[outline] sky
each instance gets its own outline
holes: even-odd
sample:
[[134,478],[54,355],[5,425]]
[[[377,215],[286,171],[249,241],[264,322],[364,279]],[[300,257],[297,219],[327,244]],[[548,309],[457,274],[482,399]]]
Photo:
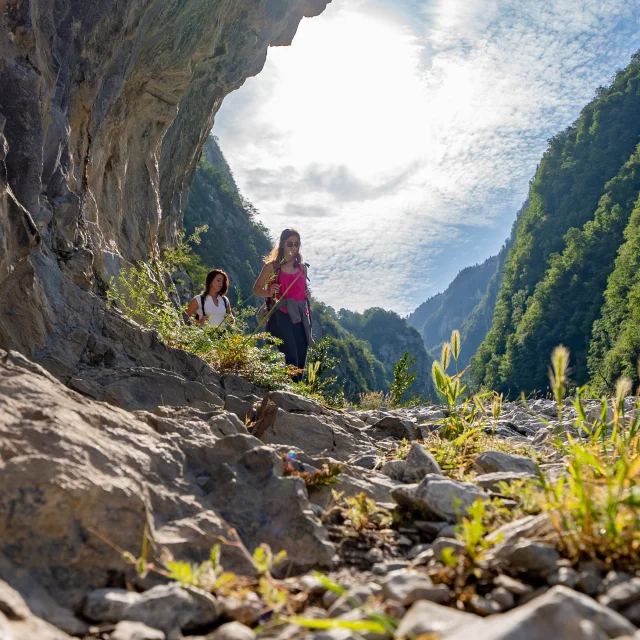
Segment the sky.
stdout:
[[332,306],[360,311],[376,305],[406,315],[429,297],[445,289],[460,270],[496,254],[505,242],[549,138],[571,125],[599,87],[607,84],[640,47],[640,3],[634,0],[333,0],[322,16],[303,20],[291,47],[270,48],[263,71],[225,99],[213,128],[242,193],[260,212],[259,218],[276,240],[283,228],[295,227],[300,233],[314,297]]

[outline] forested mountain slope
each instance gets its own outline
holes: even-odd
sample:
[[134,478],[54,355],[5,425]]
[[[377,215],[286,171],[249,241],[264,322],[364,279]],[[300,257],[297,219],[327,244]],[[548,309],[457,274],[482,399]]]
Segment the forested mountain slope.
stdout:
[[352,401],[358,401],[358,394],[370,391],[387,390],[389,385],[388,373],[380,360],[374,355],[371,345],[368,341],[358,338],[339,324],[336,313],[332,308],[320,302],[314,301],[312,305],[312,312],[314,324],[314,332],[318,340],[328,335],[332,340],[329,355],[340,360],[333,373],[338,376],[339,383],[343,385],[345,396]]
[[[473,360],[472,374],[476,382],[503,391],[530,391],[546,388],[549,354],[555,345],[562,343],[570,349],[573,381],[580,384],[589,381],[590,375],[587,361],[591,350],[590,369],[610,384],[620,367],[611,363],[611,349],[622,350],[629,363],[637,358],[630,332],[633,310],[633,283],[627,277],[634,269],[634,221],[632,217],[640,191],[640,56],[636,54],[627,68],[618,73],[610,86],[599,90],[596,99],[586,106],[575,124],[551,140],[530,187],[529,199],[517,222],[514,244],[507,257],[495,308],[492,327]],[[617,262],[616,257],[626,239],[626,243]]]
[[431,377],[431,367],[433,359],[427,351],[419,333],[397,314],[380,308],[372,308],[363,312],[362,314],[344,309],[340,310],[337,315],[338,323],[357,338],[368,342],[376,358],[382,363],[388,383],[393,379],[393,370],[394,366],[407,350],[416,357],[415,365],[411,370],[418,374],[416,380],[410,391],[414,394],[424,397],[432,397],[433,389]]
[[[229,274],[232,290],[228,293],[234,303],[236,299],[234,288],[239,287],[245,300],[251,295],[251,289],[263,265],[263,257],[271,250],[271,240],[266,229],[255,217],[255,208],[240,195],[231,171],[215,138],[211,135],[205,144],[203,155],[199,163],[191,189],[184,216],[184,226],[188,237],[196,227],[208,225],[208,230],[201,235],[201,243],[194,248],[207,270],[220,267]],[[204,283],[199,283],[195,286],[199,287]]]

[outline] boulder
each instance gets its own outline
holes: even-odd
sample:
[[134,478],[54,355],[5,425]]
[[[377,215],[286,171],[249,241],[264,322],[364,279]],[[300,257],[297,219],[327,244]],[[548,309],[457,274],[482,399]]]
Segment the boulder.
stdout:
[[[160,369],[145,367],[137,367],[125,370],[115,369],[97,373],[92,371],[89,381],[102,390],[101,396],[96,398],[127,410],[145,410],[152,411],[159,406],[186,406],[205,409],[216,407],[222,407],[224,403],[220,396],[198,381],[188,381],[181,375]],[[78,386],[78,379],[76,378],[73,385]],[[87,370],[84,375],[90,375]]]
[[499,472],[507,472],[526,473],[532,475],[537,475],[538,471],[537,465],[528,457],[509,454],[498,451],[486,451],[477,455],[474,460],[474,467],[479,474],[483,474]]
[[514,542],[524,538],[540,538],[555,534],[555,530],[548,514],[543,514],[535,516],[527,516],[501,526],[488,535],[488,541]]
[[349,460],[350,464],[361,467],[365,469],[371,470],[375,469],[380,462],[380,457],[374,452],[372,453],[366,453],[358,455],[353,458]]
[[250,395],[245,398],[239,398],[228,393],[225,398],[225,402],[224,407],[226,411],[234,414],[244,423],[252,419],[255,413],[254,405],[255,399],[254,401],[255,396]]
[[440,475],[429,474],[417,485],[409,485],[394,489],[391,494],[398,504],[411,510],[423,511],[434,516],[434,519],[444,520],[450,523],[455,523],[466,514],[468,508],[478,499],[486,500],[489,496],[482,490],[470,483],[458,482]]
[[251,395],[261,398],[265,395],[265,390],[258,387],[240,376],[233,374],[226,374],[220,378],[220,384],[226,395],[231,395],[242,398],[246,396]]
[[244,598],[230,596],[218,598],[221,617],[252,627],[256,625],[264,612],[265,604],[255,592],[249,591]]
[[[278,407],[274,412],[271,424],[267,425],[260,437],[265,444],[284,445],[296,447],[313,456],[329,456],[340,461],[346,461],[357,454],[370,451],[375,445],[366,432],[350,422],[355,418],[335,413],[327,414],[318,411],[305,413],[301,412],[288,412]],[[276,394],[270,394],[265,400],[273,398]]]
[[561,566],[555,571],[546,576],[547,583],[551,586],[563,585],[569,588],[575,588],[578,580],[578,572],[570,567]]
[[110,640],[165,640],[166,636],[164,632],[150,627],[142,623],[138,622],[122,621],[117,624],[113,632],[111,633]]
[[507,613],[496,615],[455,629],[452,633],[444,635],[443,640],[466,640],[471,637],[475,640],[539,640],[543,638],[562,638],[562,640],[584,640],[612,638],[627,634],[632,635],[636,627],[619,614],[584,595],[562,586],[556,586],[543,595]]
[[193,516],[169,522],[156,530],[154,540],[159,547],[169,552],[175,559],[196,564],[202,563],[210,558],[212,547],[216,542],[220,543],[220,561],[225,570],[242,575],[254,575],[256,571],[253,561],[245,546],[237,543],[237,534],[228,524],[212,511],[203,511]]
[[528,540],[521,540],[514,543],[510,542],[499,544],[488,551],[482,561],[494,569],[506,569],[510,571],[519,571],[534,575],[546,576],[558,570],[560,555],[555,548],[549,545]]
[[207,640],[252,640],[256,637],[254,632],[248,627],[238,622],[231,622],[222,625],[211,634],[207,636]]
[[454,538],[438,537],[427,549],[418,555],[416,557],[412,564],[415,566],[422,564],[426,564],[432,559],[442,562],[444,556],[445,550],[450,550],[449,552],[455,557],[464,554],[465,546],[462,542]]
[[389,436],[399,440],[405,439],[410,440],[415,440],[420,439],[421,435],[420,430],[414,422],[395,415],[391,415],[383,418],[374,423],[368,431],[374,438],[379,438]]
[[413,441],[406,459],[406,464],[402,481],[409,483],[420,482],[427,474],[434,474],[443,475],[439,465],[433,456],[420,444]]
[[[432,602],[420,600],[413,604],[402,619],[395,633],[393,638],[411,638],[433,634],[437,637],[448,638],[447,633],[459,627],[465,628],[481,618],[473,614],[464,612]],[[470,636],[462,636],[467,638]]]
[[34,615],[20,594],[5,582],[0,581],[0,638],[8,640],[70,640],[70,636]]
[[[176,554],[184,552],[191,561],[204,561],[216,540],[234,540],[235,550],[223,544],[223,561],[238,569],[251,570],[242,542],[251,549],[267,541],[275,551],[288,550],[288,568],[330,567],[334,550],[312,510],[302,480],[282,477],[282,462],[278,454],[247,434],[234,432],[244,428],[235,415],[213,408],[196,414],[171,411],[172,418],[144,412],[134,415],[104,403],[91,401],[66,388],[41,369],[17,355],[0,356],[0,542],[0,550],[12,564],[21,567],[60,604],[76,608],[88,590],[106,585],[113,575],[124,574],[135,580],[134,569],[113,549],[113,545],[138,555],[145,530],[157,533]],[[220,439],[220,423],[235,433]],[[14,574],[0,563],[0,576]],[[64,615],[50,608],[59,621]]]
[[474,479],[474,483],[483,489],[490,491],[499,491],[502,483],[509,485],[519,481],[535,479],[536,476],[527,473],[517,472],[495,472],[479,475]]
[[637,602],[640,601],[640,578],[632,578],[630,579],[613,585],[602,595],[597,599],[600,603],[617,611]]
[[[313,503],[325,507],[332,503],[334,490],[344,494],[344,497],[352,497],[363,493],[379,503],[392,503],[391,492],[399,483],[381,473],[369,472],[354,466],[342,464],[342,472],[336,477],[337,483],[329,485],[308,488],[310,499]],[[319,458],[314,460],[313,467],[318,470],[326,463],[337,463],[334,459]]]
[[380,473],[388,477],[393,480],[402,481],[405,475],[407,464],[405,460],[391,460],[384,463],[380,469]]
[[88,619],[98,622],[117,623],[124,620],[140,622],[152,628],[162,630],[168,637],[175,637],[177,631],[188,631],[212,625],[219,618],[219,609],[216,599],[209,593],[193,588],[188,591],[175,584],[155,586],[142,594],[118,589],[100,589],[90,593],[84,605],[83,613]]
[[328,540],[327,533],[312,511],[306,487],[299,477],[282,477],[283,463],[281,457],[271,447],[261,446],[249,450],[233,465],[222,464],[229,474],[220,479],[213,492],[208,495],[208,500],[217,514],[234,526],[246,546],[251,550],[263,543],[268,544],[274,552],[287,550],[287,562],[279,568],[284,572],[297,571],[301,572],[320,567],[329,568],[333,566],[334,547]]
[[449,589],[444,585],[435,585],[429,576],[412,570],[402,569],[390,572],[382,583],[383,594],[386,598],[400,603],[406,606],[410,605],[419,600],[427,600],[440,603],[444,602],[450,595]]
[[[70,635],[82,636],[88,632],[88,625],[77,618],[71,610],[56,602],[35,578],[29,570],[15,565],[5,555],[0,553],[0,574],[14,591],[20,594],[20,599],[24,598],[29,609],[34,616],[42,619]],[[4,589],[0,589],[3,593],[7,593]],[[4,609],[1,605],[0,610]]]
[[330,415],[329,411],[325,409],[322,405],[315,401],[290,392],[282,391],[274,391],[267,394],[266,401],[274,403],[280,409],[288,413],[312,414],[321,415]]

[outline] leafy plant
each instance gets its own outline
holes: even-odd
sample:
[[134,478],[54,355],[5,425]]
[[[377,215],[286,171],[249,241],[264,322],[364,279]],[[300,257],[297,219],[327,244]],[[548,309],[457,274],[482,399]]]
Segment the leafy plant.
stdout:
[[282,354],[274,347],[279,341],[269,334],[248,330],[248,324],[253,318],[255,310],[250,307],[241,308],[235,315],[234,324],[225,322],[217,327],[199,326],[185,322],[185,309],[180,306],[177,290],[168,274],[187,269],[193,254],[188,242],[195,242],[198,238],[197,232],[186,241],[180,240],[176,248],[167,250],[161,258],[153,247],[150,260],[146,262],[140,262],[128,269],[123,270],[117,278],[112,278],[107,296],[109,306],[115,306],[127,317],[156,332],[161,340],[170,347],[179,348],[202,358],[220,373],[234,373],[242,376],[257,385],[268,388],[282,388],[288,384],[294,372],[284,361]]
[[339,482],[338,477],[343,471],[343,466],[338,463],[324,463],[322,469],[311,472],[299,471],[295,470],[294,465],[285,453],[283,454],[284,466],[284,476],[300,477],[308,488],[326,486],[330,486]]
[[[607,401],[602,399],[602,412],[592,422],[588,420],[583,402],[583,390],[579,389],[573,402],[578,415],[576,426],[587,438],[574,437],[569,431],[566,435],[566,442],[557,437],[556,445],[565,456],[568,472],[555,480],[543,478],[544,496],[543,509],[551,515],[553,523],[559,535],[559,543],[569,557],[578,558],[583,554],[596,555],[613,564],[623,557],[626,563],[639,563],[640,535],[640,484],[640,404],[636,395],[633,411],[625,422],[625,397],[632,387],[630,381],[621,378],[616,385],[616,393],[610,400],[613,411],[612,419],[608,420]],[[558,385],[557,400],[560,406],[563,401],[562,388]],[[551,378],[552,386],[556,380],[553,374]]]
[[410,372],[410,368],[415,364],[416,359],[415,355],[410,357],[410,353],[408,349],[394,366],[394,373],[393,380],[390,386],[391,407],[397,407],[408,389],[413,384],[417,377],[417,373]]
[[271,572],[272,569],[286,560],[287,552],[283,550],[274,555],[268,544],[262,543],[254,550],[253,557],[253,562],[260,576],[263,576]]
[[[471,437],[478,433],[483,419],[486,414],[484,407],[483,400],[488,394],[477,394],[471,398],[465,395],[466,387],[461,381],[465,371],[459,372],[457,365],[461,349],[461,341],[459,331],[453,330],[450,341],[443,345],[440,361],[434,360],[432,367],[432,376],[435,388],[440,397],[442,404],[446,405],[445,417],[442,421],[445,437]],[[456,367],[456,374],[450,375],[446,372],[450,364],[452,356]]]
[[360,393],[358,405],[361,410],[375,410],[391,406],[392,404],[391,396],[381,391],[371,391],[364,393]]
[[237,584],[237,577],[234,573],[225,572],[220,564],[221,546],[217,544],[212,547],[209,559],[201,563],[191,563],[183,561],[176,561],[166,550],[163,554],[163,566],[166,571],[166,577],[183,585],[188,585],[214,592],[229,588]]
[[490,539],[487,536],[488,530],[486,521],[487,515],[487,510],[484,500],[478,498],[471,506],[467,508],[467,513],[463,518],[458,532],[456,534],[456,538],[464,544],[466,557],[467,561],[473,566],[477,565],[480,558],[487,549],[501,541],[501,536],[496,536]]
[[348,599],[352,607],[361,611],[369,619],[356,621],[331,618],[320,619],[299,617],[292,617],[285,621],[310,629],[344,629],[352,631],[361,631],[393,637],[398,625],[398,621],[388,616],[382,615],[374,611],[353,597],[349,597],[345,589],[319,572],[313,573],[321,582],[326,589]]
[[338,383],[338,376],[333,373],[339,362],[338,358],[328,355],[335,339],[330,336],[325,336],[309,349],[307,356],[307,364],[305,372],[305,378],[293,385],[294,390],[301,394],[313,397],[333,408],[341,408],[345,406],[346,402],[343,385]]
[[363,492],[355,496],[344,498],[344,502],[346,509],[346,515],[352,523],[355,530],[360,531],[367,528],[376,528],[389,526],[393,520],[388,512],[377,505],[376,501],[369,497]]

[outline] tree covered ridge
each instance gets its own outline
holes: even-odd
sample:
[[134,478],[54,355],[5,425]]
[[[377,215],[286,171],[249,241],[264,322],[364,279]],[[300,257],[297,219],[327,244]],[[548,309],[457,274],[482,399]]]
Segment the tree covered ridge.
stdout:
[[607,321],[596,323],[599,347],[592,346],[594,322],[599,318],[605,298],[616,299],[614,295],[605,296],[607,281],[612,272],[640,190],[639,158],[637,148],[640,137],[640,55],[636,54],[627,68],[619,72],[608,88],[600,89],[595,99],[585,107],[575,124],[551,140],[530,186],[528,204],[517,219],[514,243],[508,254],[494,311],[492,327],[472,361],[472,374],[476,382],[505,392],[530,391],[546,388],[548,355],[555,344],[563,343],[570,348],[575,382],[583,383],[589,379],[587,360],[591,348],[591,370],[604,359],[603,350],[615,340]]

